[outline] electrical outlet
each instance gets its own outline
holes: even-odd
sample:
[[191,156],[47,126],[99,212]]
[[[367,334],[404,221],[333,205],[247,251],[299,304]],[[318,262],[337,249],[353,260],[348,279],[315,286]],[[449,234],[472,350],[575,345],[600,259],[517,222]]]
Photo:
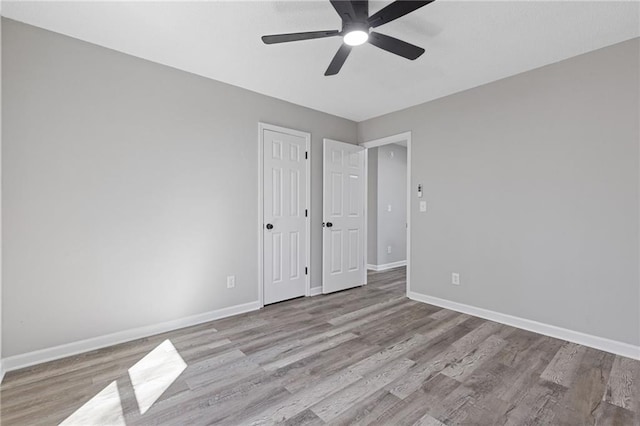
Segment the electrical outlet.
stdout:
[[454,285],[460,285],[460,274],[458,273],[452,273],[451,276],[451,283]]
[[392,205],[390,204],[388,204],[387,209],[388,212],[391,212],[392,210]]
[[393,247],[389,246],[387,248],[387,253],[390,254],[391,254],[392,250],[392,248]]
[[227,288],[234,288],[235,286],[235,276],[233,275],[229,276],[227,276]]

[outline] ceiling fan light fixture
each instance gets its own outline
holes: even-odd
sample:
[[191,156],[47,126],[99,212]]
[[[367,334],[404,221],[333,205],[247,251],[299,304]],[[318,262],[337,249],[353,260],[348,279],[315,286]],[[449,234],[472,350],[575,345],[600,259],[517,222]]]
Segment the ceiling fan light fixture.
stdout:
[[363,44],[367,41],[369,36],[368,32],[361,30],[353,30],[345,34],[343,38],[345,44],[352,46],[358,46]]
[[426,51],[422,48],[387,35],[371,31],[372,29],[396,20],[436,0],[399,0],[393,1],[372,15],[369,15],[369,0],[330,0],[331,4],[341,19],[342,25],[341,30],[314,31],[268,35],[262,36],[262,41],[266,44],[271,44],[343,36],[343,41],[324,74],[326,76],[332,76],[337,74],[343,66],[353,47],[361,45],[367,42],[378,48],[410,60],[415,60]]

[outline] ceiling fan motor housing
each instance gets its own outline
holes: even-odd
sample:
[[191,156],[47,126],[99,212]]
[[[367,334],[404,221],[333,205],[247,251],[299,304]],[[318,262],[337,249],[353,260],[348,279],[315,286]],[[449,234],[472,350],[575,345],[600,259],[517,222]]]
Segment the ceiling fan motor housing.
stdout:
[[348,22],[343,20],[341,34],[343,35],[353,31],[363,31],[369,34],[370,25],[365,21],[358,22],[360,21],[353,21]]

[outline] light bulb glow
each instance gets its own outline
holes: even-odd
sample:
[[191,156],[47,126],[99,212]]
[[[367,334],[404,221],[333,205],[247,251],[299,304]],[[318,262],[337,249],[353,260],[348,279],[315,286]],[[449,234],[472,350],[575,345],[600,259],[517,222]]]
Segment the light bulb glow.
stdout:
[[352,46],[356,46],[364,44],[368,39],[368,33],[364,31],[360,30],[355,30],[349,32],[345,34],[343,39],[346,44]]

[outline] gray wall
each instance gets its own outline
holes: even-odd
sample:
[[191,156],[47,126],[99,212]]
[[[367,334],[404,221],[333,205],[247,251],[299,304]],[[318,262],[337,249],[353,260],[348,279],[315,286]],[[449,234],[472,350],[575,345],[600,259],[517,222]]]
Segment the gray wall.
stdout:
[[[377,230],[376,234],[377,252],[377,266],[406,260],[406,230],[407,156],[407,149],[401,145],[391,144],[378,147],[377,164]],[[389,245],[393,251],[389,254],[387,250]],[[390,204],[392,211],[387,211]]]
[[[323,137],[355,143],[358,128],[353,122],[308,109],[9,20],[3,20],[3,130],[2,183],[4,240],[3,357],[124,330],[167,321],[257,300],[258,210],[258,121],[262,121],[311,132],[312,240],[312,284],[321,286],[321,162]],[[236,274],[236,288],[227,290],[225,276]]]
[[[0,187],[0,381],[3,379],[4,373],[1,356],[2,352],[2,242],[2,195],[1,184]],[[0,100],[2,99],[2,83],[1,85],[2,77],[2,20],[0,17]],[[2,175],[2,109],[2,104],[0,101],[0,176]],[[1,0],[0,2],[0,14],[1,12]]]
[[377,228],[378,224],[377,220],[378,200],[378,148],[372,148],[367,150],[368,159],[367,160],[367,217],[367,265],[377,265]]
[[[412,196],[411,291],[471,305],[636,345],[640,344],[639,225],[639,167],[640,41],[635,39],[441,99],[360,123],[359,140],[364,141],[412,130],[412,186],[424,184],[424,198],[428,203],[428,213],[418,213],[418,199]],[[450,285],[452,271],[461,273],[461,286]]]

